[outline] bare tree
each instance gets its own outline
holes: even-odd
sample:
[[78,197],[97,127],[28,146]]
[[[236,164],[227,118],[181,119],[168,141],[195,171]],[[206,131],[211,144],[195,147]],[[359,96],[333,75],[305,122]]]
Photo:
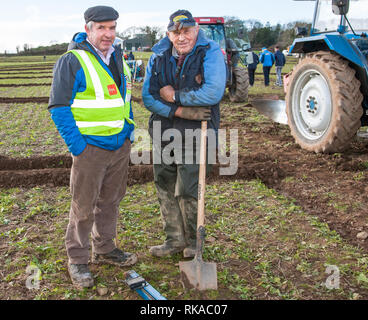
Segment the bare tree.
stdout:
[[139,30],[148,37],[151,43],[151,47],[161,39],[162,39],[163,35],[163,32],[161,28],[156,26],[153,27],[147,26],[139,28],[141,29]]

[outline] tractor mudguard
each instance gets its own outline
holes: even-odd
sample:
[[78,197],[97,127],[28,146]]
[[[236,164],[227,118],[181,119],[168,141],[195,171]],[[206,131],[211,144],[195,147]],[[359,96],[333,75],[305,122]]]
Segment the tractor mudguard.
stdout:
[[333,33],[329,34],[324,34],[308,37],[295,39],[290,49],[290,53],[306,53],[313,52],[321,50],[329,51],[333,51],[348,60],[355,64],[361,68],[367,68],[367,62],[366,60],[359,50],[354,48],[349,42],[347,37],[338,33]]
[[357,77],[361,82],[363,92],[368,92],[368,62],[366,58],[356,45],[349,42],[349,38],[354,38],[354,36],[350,34],[346,36],[336,32],[333,33],[323,34],[300,38],[295,39],[290,49],[290,53],[307,53],[319,51],[332,51],[343,57],[352,63],[357,73]]

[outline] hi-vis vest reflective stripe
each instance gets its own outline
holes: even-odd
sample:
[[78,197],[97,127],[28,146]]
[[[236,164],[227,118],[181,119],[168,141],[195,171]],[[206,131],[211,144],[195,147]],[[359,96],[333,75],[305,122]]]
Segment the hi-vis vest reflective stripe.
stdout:
[[123,129],[125,122],[135,124],[133,120],[129,118],[130,114],[130,110],[131,90],[132,86],[131,81],[131,70],[123,59],[124,73],[126,84],[126,92],[123,100],[118,87],[113,79],[101,65],[92,53],[82,50],[70,50],[76,56],[82,66],[86,80],[86,90],[82,92],[77,92],[71,108],[76,123],[81,133],[86,135],[109,136],[120,133]]

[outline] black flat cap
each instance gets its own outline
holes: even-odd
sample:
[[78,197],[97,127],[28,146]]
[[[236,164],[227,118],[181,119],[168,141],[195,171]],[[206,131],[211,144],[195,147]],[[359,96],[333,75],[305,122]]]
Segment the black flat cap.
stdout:
[[170,16],[170,21],[167,30],[170,31],[179,30],[182,28],[194,26],[196,25],[196,22],[192,15],[189,11],[185,10],[179,10],[175,12]]
[[107,6],[96,6],[87,9],[84,14],[85,22],[87,23],[91,21],[97,22],[108,21],[116,20],[119,18],[119,14],[116,10],[111,7]]

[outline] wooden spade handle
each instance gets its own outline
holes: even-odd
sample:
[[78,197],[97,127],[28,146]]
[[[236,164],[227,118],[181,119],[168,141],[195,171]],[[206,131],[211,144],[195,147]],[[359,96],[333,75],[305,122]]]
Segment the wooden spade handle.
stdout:
[[206,173],[206,166],[207,134],[207,121],[202,121],[201,126],[201,133],[200,156],[199,178],[198,187],[198,207],[197,226],[197,230],[200,226],[204,226],[204,214],[205,204],[204,200],[206,181],[205,183]]

